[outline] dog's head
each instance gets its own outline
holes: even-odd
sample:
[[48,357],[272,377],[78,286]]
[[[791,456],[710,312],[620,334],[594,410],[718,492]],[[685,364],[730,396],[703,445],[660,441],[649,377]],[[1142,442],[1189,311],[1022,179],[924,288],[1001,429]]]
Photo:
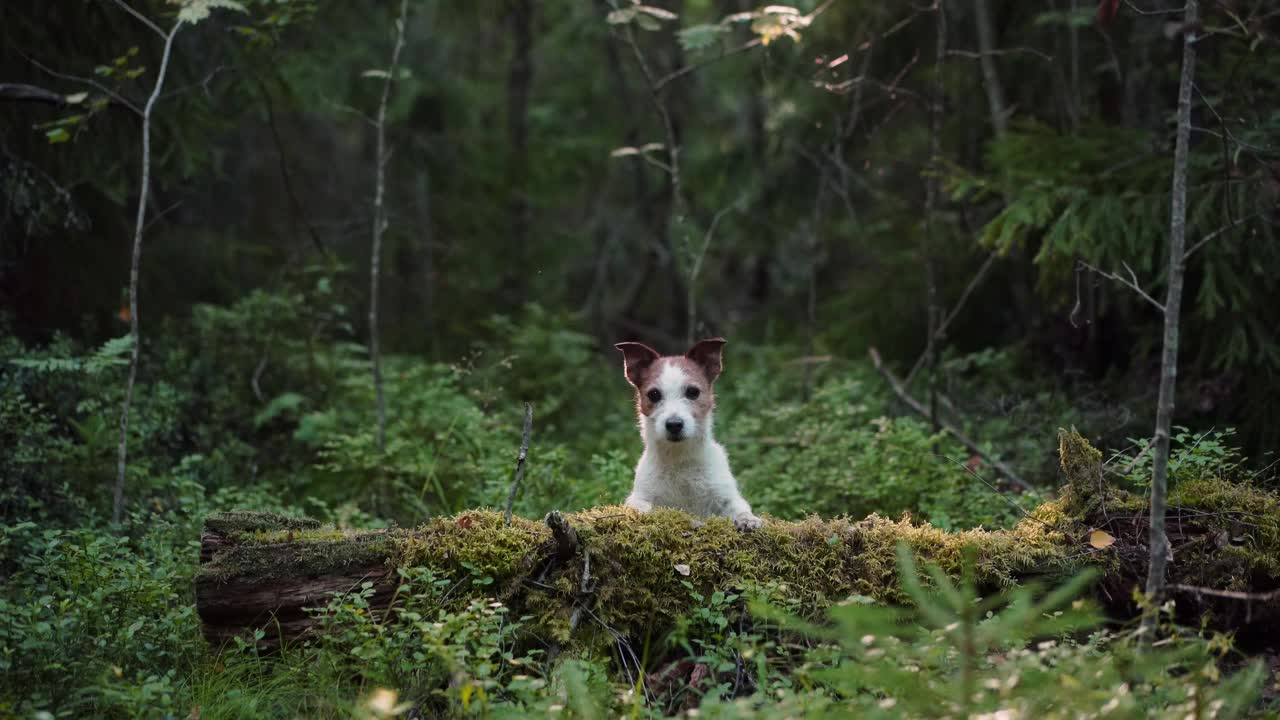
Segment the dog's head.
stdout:
[[713,383],[722,371],[722,350],[726,340],[719,338],[700,340],[684,356],[664,356],[644,344],[633,342],[618,343],[615,347],[623,353],[625,377],[636,388],[638,412],[645,436],[665,442],[680,442],[687,439],[707,437],[714,405]]

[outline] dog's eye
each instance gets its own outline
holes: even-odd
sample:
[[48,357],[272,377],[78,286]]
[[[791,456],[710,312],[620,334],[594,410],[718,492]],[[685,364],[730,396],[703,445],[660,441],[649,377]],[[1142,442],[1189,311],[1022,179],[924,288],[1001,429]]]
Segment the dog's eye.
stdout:
[[691,400],[695,400],[699,397],[700,393],[700,389],[694,386],[689,386],[686,390],[685,394],[687,398]]
[[662,393],[657,389],[651,389],[647,394],[648,399],[652,402],[656,403],[660,402],[662,398]]

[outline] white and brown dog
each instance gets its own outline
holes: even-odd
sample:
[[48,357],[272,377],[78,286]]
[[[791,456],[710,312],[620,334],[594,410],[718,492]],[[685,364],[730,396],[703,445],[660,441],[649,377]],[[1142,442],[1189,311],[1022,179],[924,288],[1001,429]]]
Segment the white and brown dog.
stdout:
[[636,388],[638,417],[644,449],[636,468],[633,489],[625,504],[646,513],[657,506],[679,509],[702,517],[723,516],[730,518],[740,530],[754,530],[763,524],[740,494],[725,451],[712,435],[714,400],[712,385],[722,370],[723,338],[700,340],[683,356],[664,356],[644,344],[633,342],[618,343],[615,347],[623,353],[626,379]]

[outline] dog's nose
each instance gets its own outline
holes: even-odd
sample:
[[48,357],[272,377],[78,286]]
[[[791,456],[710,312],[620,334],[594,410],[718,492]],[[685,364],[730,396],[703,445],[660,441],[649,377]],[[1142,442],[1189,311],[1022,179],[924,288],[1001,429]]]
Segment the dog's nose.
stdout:
[[674,436],[678,436],[681,434],[684,427],[684,421],[677,417],[666,419],[665,427],[669,435]]

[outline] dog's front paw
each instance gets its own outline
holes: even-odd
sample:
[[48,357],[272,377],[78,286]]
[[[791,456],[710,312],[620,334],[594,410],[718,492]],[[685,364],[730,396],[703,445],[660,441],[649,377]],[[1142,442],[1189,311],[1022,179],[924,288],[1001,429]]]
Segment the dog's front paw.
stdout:
[[649,513],[654,507],[650,501],[634,497],[629,497],[625,502],[625,506],[630,507],[642,513]]
[[745,513],[735,517],[733,520],[735,527],[740,531],[746,532],[755,530],[763,526],[764,522],[762,519],[750,513]]

